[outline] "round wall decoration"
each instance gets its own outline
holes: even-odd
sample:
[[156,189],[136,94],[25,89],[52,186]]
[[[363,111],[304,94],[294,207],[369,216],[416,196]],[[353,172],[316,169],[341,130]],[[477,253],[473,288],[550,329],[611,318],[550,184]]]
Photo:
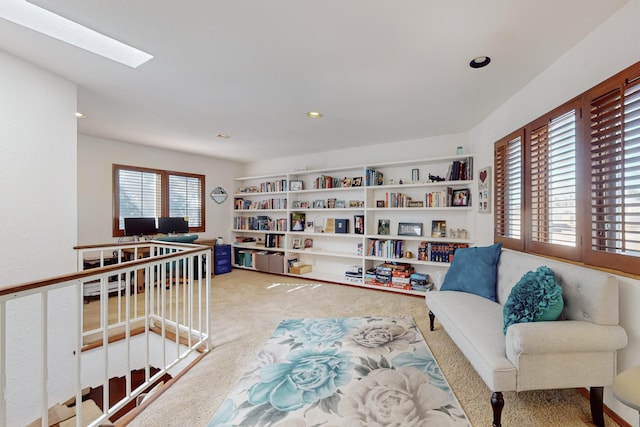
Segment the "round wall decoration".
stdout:
[[225,202],[228,197],[227,193],[223,188],[218,186],[213,190],[211,191],[210,196],[215,203],[221,204]]

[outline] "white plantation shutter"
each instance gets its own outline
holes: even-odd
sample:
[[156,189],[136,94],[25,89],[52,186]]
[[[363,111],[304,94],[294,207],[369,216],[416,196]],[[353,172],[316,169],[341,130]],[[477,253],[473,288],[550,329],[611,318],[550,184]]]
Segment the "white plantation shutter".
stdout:
[[129,217],[141,217],[156,218],[160,216],[161,212],[161,196],[162,176],[158,173],[135,170],[129,170],[119,169],[117,175],[119,193],[118,197],[119,201],[119,210],[118,215],[119,229],[124,231],[124,218]]
[[198,227],[202,225],[202,219],[201,215],[202,209],[202,180],[196,177],[187,176],[169,175],[169,216],[174,217],[188,217],[189,227]]

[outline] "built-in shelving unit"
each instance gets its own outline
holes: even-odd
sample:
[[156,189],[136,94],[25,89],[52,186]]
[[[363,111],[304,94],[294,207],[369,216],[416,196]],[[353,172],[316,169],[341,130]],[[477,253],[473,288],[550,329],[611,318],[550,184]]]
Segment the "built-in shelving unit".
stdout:
[[[411,287],[410,273],[430,276],[447,270],[456,247],[474,246],[474,200],[473,157],[468,155],[439,158],[287,173],[261,176],[236,178],[234,191],[233,262],[235,268],[246,268],[391,291],[421,295],[426,291],[419,286]],[[395,280],[384,283],[386,269],[396,269]],[[376,281],[376,269],[380,272]]]

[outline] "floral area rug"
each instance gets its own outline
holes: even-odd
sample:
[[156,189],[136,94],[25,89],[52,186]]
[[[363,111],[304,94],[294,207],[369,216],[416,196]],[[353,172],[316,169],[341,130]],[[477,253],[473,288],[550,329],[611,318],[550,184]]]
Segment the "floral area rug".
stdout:
[[299,319],[282,321],[250,367],[214,415],[208,426],[334,427],[339,426],[399,426],[408,427],[471,426],[449,387],[420,332],[411,317],[361,317],[353,318]]

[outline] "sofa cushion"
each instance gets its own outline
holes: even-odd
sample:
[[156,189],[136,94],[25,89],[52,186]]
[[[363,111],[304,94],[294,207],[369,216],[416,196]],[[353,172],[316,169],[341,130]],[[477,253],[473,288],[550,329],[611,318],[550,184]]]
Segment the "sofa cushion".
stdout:
[[444,291],[448,290],[465,292],[479,295],[492,301],[496,301],[496,269],[500,256],[502,244],[498,243],[490,246],[484,247],[458,248],[455,252],[453,260],[446,274],[442,285],[439,291]]
[[506,334],[507,328],[513,324],[540,321],[554,321],[561,315],[564,305],[561,287],[558,283],[552,270],[545,266],[537,267],[536,272],[528,271],[513,288],[503,308],[504,327],[502,331]]

